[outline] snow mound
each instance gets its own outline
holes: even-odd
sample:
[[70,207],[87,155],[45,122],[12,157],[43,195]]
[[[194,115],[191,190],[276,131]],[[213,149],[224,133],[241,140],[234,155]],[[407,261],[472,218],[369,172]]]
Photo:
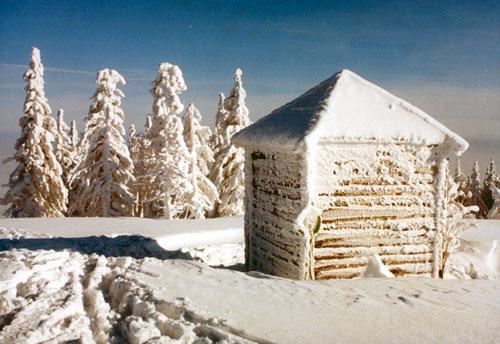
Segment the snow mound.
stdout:
[[375,254],[369,259],[367,267],[362,276],[366,278],[367,277],[394,277],[394,276],[388,268],[383,263],[380,257],[381,256],[379,256]]
[[7,230],[13,236],[38,237],[42,236],[49,237],[78,238],[100,236],[116,237],[120,235],[135,235],[154,239],[162,249],[172,251],[187,247],[211,246],[229,243],[243,243],[243,217],[226,217],[198,220],[163,220],[140,218],[90,218],[67,217],[67,218],[19,218],[0,218],[0,238],[6,237]]

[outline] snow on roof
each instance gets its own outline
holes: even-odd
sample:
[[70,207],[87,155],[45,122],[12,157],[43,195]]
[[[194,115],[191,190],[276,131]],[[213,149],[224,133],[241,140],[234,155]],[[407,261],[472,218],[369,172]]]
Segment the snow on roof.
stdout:
[[432,144],[446,144],[448,149],[459,155],[467,149],[468,143],[443,125],[421,110],[364,79],[349,70],[342,70],[294,100],[275,110],[265,117],[233,136],[233,143],[243,146],[254,143],[283,146],[299,147],[307,141],[316,142],[320,139],[373,140],[387,141],[398,140],[410,142]]

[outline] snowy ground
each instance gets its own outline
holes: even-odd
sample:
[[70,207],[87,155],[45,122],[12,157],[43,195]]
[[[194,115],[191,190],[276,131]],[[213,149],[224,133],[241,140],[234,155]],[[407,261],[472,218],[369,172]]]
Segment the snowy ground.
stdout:
[[[329,343],[333,342],[354,343],[364,342],[415,343],[497,342],[500,335],[500,280],[494,279],[499,273],[499,253],[496,249],[500,235],[500,221],[481,221],[479,228],[465,233],[462,251],[450,259],[453,268],[448,277],[473,278],[491,278],[474,280],[384,279],[376,278],[325,282],[288,280],[253,272],[245,273],[223,268],[212,268],[207,265],[237,267],[243,258],[241,218],[204,221],[168,223],[161,221],[133,219],[72,219],[0,220],[0,276],[0,343],[57,343],[66,341],[151,343],[190,342]],[[205,242],[188,239],[192,233],[210,240]]]

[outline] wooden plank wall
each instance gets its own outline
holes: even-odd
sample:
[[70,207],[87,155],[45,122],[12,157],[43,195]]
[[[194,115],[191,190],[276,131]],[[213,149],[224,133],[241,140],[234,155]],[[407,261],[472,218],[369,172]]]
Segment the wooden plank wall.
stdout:
[[253,151],[250,156],[251,162],[251,218],[247,221],[250,228],[246,232],[250,234],[247,242],[249,246],[249,269],[280,276],[298,279],[301,273],[300,261],[305,259],[304,254],[304,235],[301,230],[297,229],[294,222],[303,205],[301,167],[302,159],[300,154],[296,153]]
[[436,172],[433,162],[435,151],[434,146],[399,144],[354,144],[319,145],[318,162],[317,195],[315,203],[322,209],[322,228],[314,240],[314,279],[350,278],[359,276],[365,268],[370,255],[376,253],[395,275],[430,275],[432,270],[432,249],[431,240],[435,225],[434,179]]

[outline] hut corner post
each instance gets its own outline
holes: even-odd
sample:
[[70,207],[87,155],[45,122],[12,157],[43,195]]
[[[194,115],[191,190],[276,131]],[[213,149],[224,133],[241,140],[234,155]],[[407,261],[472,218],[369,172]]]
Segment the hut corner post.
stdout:
[[244,226],[245,256],[245,271],[249,271],[254,268],[251,263],[251,239],[253,227],[253,216],[252,212],[253,206],[253,202],[252,198],[253,194],[253,179],[252,162],[251,155],[252,149],[245,147],[245,162],[244,166],[245,184],[245,203]]
[[435,234],[433,244],[433,259],[432,274],[433,278],[440,278],[439,273],[441,268],[442,254],[443,235],[447,229],[448,206],[447,201],[447,189],[448,167],[448,159],[444,155],[440,154],[438,162],[438,168],[436,181],[435,198]]

